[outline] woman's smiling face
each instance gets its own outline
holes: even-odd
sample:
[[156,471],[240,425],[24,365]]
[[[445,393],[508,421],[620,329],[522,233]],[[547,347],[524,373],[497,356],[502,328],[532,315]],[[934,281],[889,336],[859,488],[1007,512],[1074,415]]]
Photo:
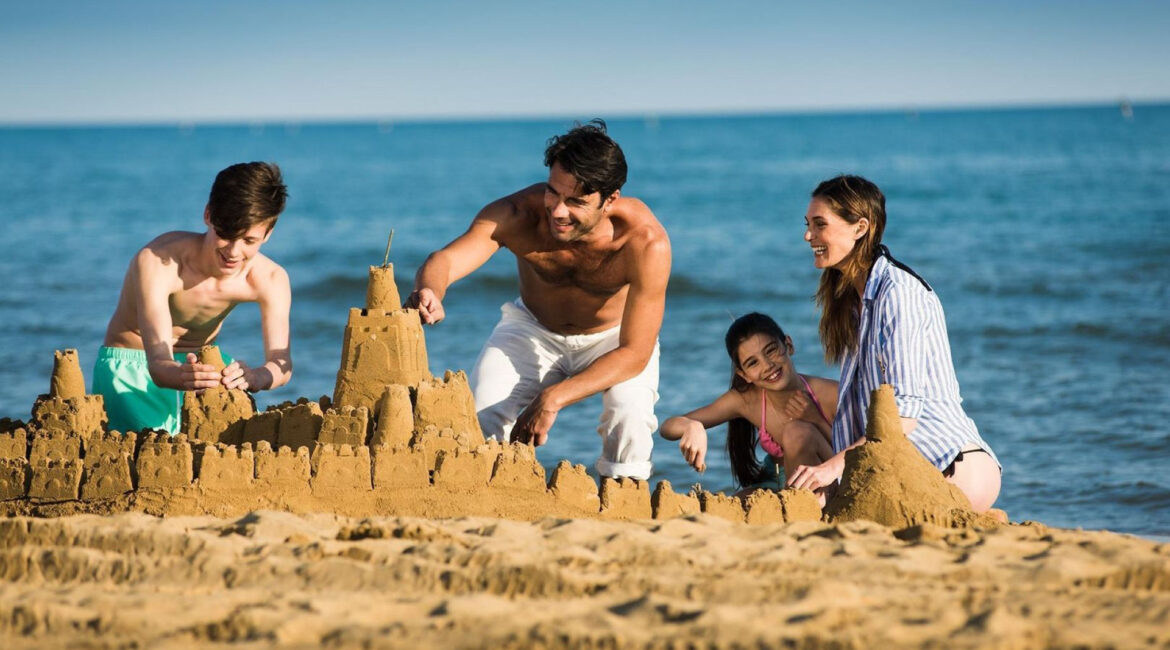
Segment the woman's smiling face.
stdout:
[[812,247],[814,258],[814,266],[819,269],[835,268],[847,258],[858,240],[867,232],[869,224],[867,219],[862,218],[856,224],[851,224],[833,211],[823,199],[813,198],[810,202],[805,219],[806,230],[803,237]]

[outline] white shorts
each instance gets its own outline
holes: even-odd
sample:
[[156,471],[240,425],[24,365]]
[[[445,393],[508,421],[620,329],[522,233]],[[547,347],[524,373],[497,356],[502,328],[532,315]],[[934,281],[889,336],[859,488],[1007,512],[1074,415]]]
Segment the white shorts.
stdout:
[[[561,335],[544,328],[519,300],[501,306],[502,317],[482,349],[470,378],[479,420],[485,436],[506,441],[519,414],[547,387],[581,372],[604,354],[618,347],[620,326],[593,334]],[[602,452],[595,466],[600,475],[610,477],[630,477],[645,480],[650,476],[653,433],[658,427],[653,405],[658,401],[659,346],[656,341],[650,360],[638,375],[603,391],[603,410],[597,431],[603,440]]]

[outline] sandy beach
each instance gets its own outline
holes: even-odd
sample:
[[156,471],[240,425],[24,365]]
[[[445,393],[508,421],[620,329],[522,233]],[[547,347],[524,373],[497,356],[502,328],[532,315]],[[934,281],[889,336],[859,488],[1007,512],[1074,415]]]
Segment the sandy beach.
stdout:
[[754,527],[703,514],[664,521],[621,522],[552,518],[529,522],[483,518],[429,519],[406,517],[354,518],[261,511],[237,518],[155,517],[139,513],[41,518],[14,517],[0,522],[0,628],[6,647],[209,647],[231,642],[248,647],[542,647],[546,648],[823,647],[1164,647],[1170,643],[1170,545],[1112,533],[1060,530],[1033,523],[990,528],[944,529],[927,524],[898,530],[863,521],[832,525],[812,521]]

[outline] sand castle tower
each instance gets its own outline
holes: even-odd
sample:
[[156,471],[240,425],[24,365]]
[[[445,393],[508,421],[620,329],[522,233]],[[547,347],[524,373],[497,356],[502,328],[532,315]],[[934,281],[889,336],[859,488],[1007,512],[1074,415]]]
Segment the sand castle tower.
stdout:
[[824,514],[831,521],[869,520],[896,528],[926,523],[947,526],[970,509],[969,501],[960,490],[946,481],[936,467],[929,463],[903,433],[893,387],[884,384],[873,392],[869,409],[865,444],[847,452],[840,490],[826,506]]
[[[199,392],[185,391],[181,417],[181,432],[193,441],[235,444],[241,441],[245,421],[255,413],[255,406],[251,397],[246,391],[238,389],[228,389],[221,386]],[[212,365],[219,371],[226,367],[218,347],[213,345],[206,345],[201,348],[198,354],[200,363]]]
[[421,320],[417,309],[403,309],[394,279],[393,265],[388,262],[379,267],[370,266],[365,309],[351,308],[344,336],[342,355],[332,402],[337,407],[366,407],[370,413],[375,413],[379,402],[391,384],[415,386],[430,376]]
[[50,382],[50,393],[37,397],[32,410],[32,422],[43,432],[64,434],[71,433],[88,437],[103,430],[108,420],[101,395],[86,395],[85,384],[76,349],[55,350],[53,371]]

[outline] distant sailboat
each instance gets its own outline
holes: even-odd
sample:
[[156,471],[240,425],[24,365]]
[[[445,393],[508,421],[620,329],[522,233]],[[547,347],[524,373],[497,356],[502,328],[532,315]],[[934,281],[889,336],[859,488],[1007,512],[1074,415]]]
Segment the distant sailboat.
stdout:
[[1131,103],[1127,99],[1122,99],[1119,104],[1119,110],[1123,118],[1128,121],[1133,120],[1133,108]]

